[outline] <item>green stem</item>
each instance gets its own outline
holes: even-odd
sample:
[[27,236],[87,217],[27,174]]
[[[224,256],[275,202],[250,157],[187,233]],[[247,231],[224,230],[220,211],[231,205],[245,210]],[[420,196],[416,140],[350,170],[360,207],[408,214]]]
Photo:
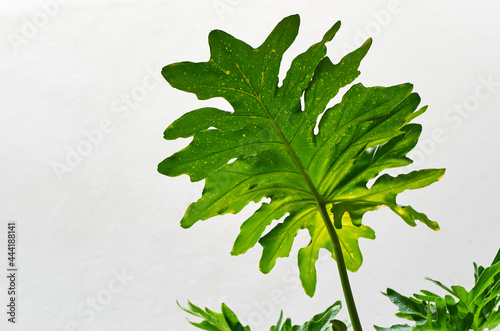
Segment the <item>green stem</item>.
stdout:
[[327,212],[325,205],[318,203],[318,208],[320,212],[331,239],[339,273],[346,303],[351,321],[352,326],[354,331],[362,331],[361,325],[354,300],[343,256],[342,250],[338,236],[334,227]]

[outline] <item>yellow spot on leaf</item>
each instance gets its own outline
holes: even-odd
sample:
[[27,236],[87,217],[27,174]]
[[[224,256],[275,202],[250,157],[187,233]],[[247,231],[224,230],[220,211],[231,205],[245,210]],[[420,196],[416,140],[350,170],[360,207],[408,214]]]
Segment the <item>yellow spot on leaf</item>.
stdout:
[[229,76],[230,72],[231,71],[226,71],[226,75],[227,73]]

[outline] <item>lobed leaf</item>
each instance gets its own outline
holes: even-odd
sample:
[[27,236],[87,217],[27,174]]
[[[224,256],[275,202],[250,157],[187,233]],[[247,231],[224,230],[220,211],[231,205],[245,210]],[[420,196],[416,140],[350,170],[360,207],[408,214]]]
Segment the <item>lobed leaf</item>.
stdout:
[[[207,308],[203,309],[189,302],[188,303],[189,308],[187,309],[179,305],[180,308],[186,312],[202,319],[201,323],[189,322],[194,326],[201,329],[211,331],[250,331],[250,326],[243,326],[234,312],[224,303],[221,304],[222,313],[215,312]],[[337,301],[323,312],[316,315],[310,320],[301,325],[292,325],[290,317],[283,321],[283,312],[281,311],[279,319],[276,325],[270,327],[270,331],[343,331],[345,326],[342,322],[334,319],[341,308],[341,302]]]
[[[220,30],[209,33],[210,59],[202,63],[184,62],[171,64],[162,69],[162,74],[173,87],[194,94],[201,100],[217,97],[225,98],[231,104],[233,112],[210,107],[193,110],[172,123],[164,132],[165,139],[194,137],[190,145],[166,159],[157,166],[160,173],[170,176],[188,175],[192,181],[206,180],[202,197],[189,206],[180,224],[186,229],[199,221],[223,214],[240,212],[249,203],[269,199],[243,223],[231,253],[235,255],[242,254],[259,242],[264,247],[259,265],[262,272],[267,273],[273,268],[278,258],[288,257],[298,230],[306,229],[311,237],[309,244],[298,251],[300,278],[307,294],[313,297],[316,286],[316,262],[320,249],[333,250],[324,224],[331,221],[335,224],[342,246],[347,268],[355,272],[363,262],[358,243],[359,238],[375,239],[374,231],[361,223],[365,213],[387,206],[411,226],[415,226],[417,220],[436,230],[440,228],[423,213],[397,203],[397,196],[406,190],[422,188],[438,180],[444,173],[443,169],[420,170],[394,177],[380,173],[388,169],[409,165],[413,162],[406,156],[416,145],[421,132],[421,125],[409,123],[427,108],[418,108],[420,99],[410,83],[388,87],[366,87],[359,83],[351,86],[335,106],[328,105],[341,89],[352,83],[359,75],[359,66],[371,45],[371,39],[335,64],[326,55],[326,43],[332,40],[340,27],[339,21],[319,41],[294,59],[281,85],[278,76],[283,55],[296,38],[299,26],[298,14],[282,20],[260,46],[255,48]],[[319,208],[325,206],[331,219],[322,219]],[[284,217],[283,221],[273,226],[273,222]],[[367,184],[374,179],[374,185]]]
[[204,310],[188,301],[188,308],[183,307],[177,302],[178,306],[183,310],[188,313],[192,315],[202,319],[203,321],[198,323],[189,321],[190,324],[204,330],[211,331],[231,331],[225,319],[223,314],[214,312],[208,309],[208,308]]
[[[486,268],[477,266],[474,262],[474,271],[475,285],[469,292],[462,286],[454,286],[450,288],[435,280],[426,278],[452,295],[441,297],[431,292],[422,290],[423,295],[415,294],[411,297],[406,297],[391,289],[387,289],[387,294],[391,301],[397,305],[399,309],[397,316],[417,323],[413,326],[403,325],[396,325],[389,328],[374,327],[379,331],[390,330],[468,330],[481,331],[486,329],[491,330],[500,324],[500,265],[500,249],[491,266]],[[453,297],[458,299],[457,303]]]

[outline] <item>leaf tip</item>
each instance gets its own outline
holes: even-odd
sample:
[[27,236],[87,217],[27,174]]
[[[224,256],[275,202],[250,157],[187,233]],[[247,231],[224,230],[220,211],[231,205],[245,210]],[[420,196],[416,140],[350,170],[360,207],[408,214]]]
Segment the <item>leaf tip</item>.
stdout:
[[291,20],[298,21],[295,23],[300,23],[300,15],[298,14],[293,14],[289,16],[286,18]]
[[337,21],[325,34],[322,40],[323,45],[324,44],[332,40],[340,28],[341,26],[341,21]]
[[195,222],[190,221],[186,221],[186,218],[183,218],[180,223],[180,225],[183,229],[187,229],[191,227]]
[[361,47],[371,47],[372,43],[373,43],[373,39],[371,37],[369,38],[365,41]]
[[438,181],[442,179],[444,176],[445,172],[443,170],[443,174],[442,172],[441,176],[439,176],[438,180],[437,178]]
[[303,286],[304,291],[308,297],[313,298],[315,293],[315,288],[306,288],[306,286]]
[[231,256],[238,256],[246,252],[246,250],[242,250],[241,248],[237,248],[233,246],[233,247],[230,253]]
[[295,34],[298,30],[299,25],[300,27],[300,15],[298,14],[293,14],[291,15],[286,17],[279,22],[278,25],[279,26],[283,24],[284,25],[288,25],[293,27],[296,31]]
[[268,258],[267,261],[264,257],[264,252],[262,256],[261,255],[261,259],[259,262],[259,269],[263,274],[267,274],[271,271],[275,264],[275,260],[273,261],[272,259],[270,262]]
[[180,65],[182,63],[178,62],[177,63],[173,63],[163,67],[161,71],[161,74],[164,78],[166,80],[170,83],[169,79],[170,75],[170,72],[172,68]]
[[166,128],[163,134],[163,138],[166,140],[172,140],[178,138],[171,134],[171,132],[174,128],[174,124],[172,123]]

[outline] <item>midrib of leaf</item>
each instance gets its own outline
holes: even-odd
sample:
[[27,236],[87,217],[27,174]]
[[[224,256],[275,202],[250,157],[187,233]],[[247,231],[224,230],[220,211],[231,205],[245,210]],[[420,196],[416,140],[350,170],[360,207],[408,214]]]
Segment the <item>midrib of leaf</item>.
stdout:
[[[323,203],[319,194],[294,151],[293,150],[272,116],[267,107],[262,101],[261,94],[256,92],[248,78],[237,63],[237,62],[231,59],[240,72],[243,77],[252,91],[253,91],[253,95],[249,94],[258,101],[261,107],[266,114],[269,121],[278,135],[291,158],[300,172],[311,192],[315,200],[319,207]],[[263,72],[260,87],[261,89],[263,85],[263,81],[265,76],[265,72]],[[248,95],[248,92],[240,91]],[[265,67],[268,68],[269,64]]]
[[[262,100],[261,94],[257,94],[253,88],[245,74],[241,70],[241,68],[237,65],[238,68],[250,87],[254,93],[253,97],[257,100],[261,107],[268,117],[269,121],[278,135],[297,168],[298,168],[308,187],[316,203],[317,210],[320,214],[324,224],[329,234],[332,244],[335,256],[337,257],[337,264],[341,281],[350,316],[355,330],[361,330],[361,326],[359,320],[350,287],[340,241],[326,209],[326,202],[322,200],[318,192],[297,156],[269,111]],[[265,74],[263,74],[262,81]],[[262,89],[263,84],[262,82],[261,87]]]
[[[355,310],[354,302],[350,288],[343,256],[343,252],[345,249],[345,243],[340,241],[335,229],[326,209],[326,201],[323,201],[319,193],[297,155],[278,125],[276,119],[284,108],[285,101],[290,99],[290,95],[294,89],[300,83],[292,81],[291,86],[288,86],[289,90],[281,98],[279,107],[273,117],[263,100],[263,92],[262,90],[265,85],[265,77],[271,61],[269,61],[263,73],[262,71],[259,87],[254,88],[246,74],[231,56],[228,56],[232,61],[249,88],[250,93],[241,89],[232,91],[239,92],[254,99],[259,103],[260,107],[267,117],[267,118],[286,150],[305,182],[316,204],[316,212],[319,212],[325,227],[330,237],[332,243],[334,254],[337,259],[337,263],[342,282],[344,288],[344,292],[350,312],[355,311],[350,319],[358,320],[356,324],[359,324],[359,319]],[[306,123],[310,121],[309,117],[304,116],[299,128],[295,134],[303,128]],[[344,123],[343,127],[354,120]],[[309,213],[315,212],[313,208]],[[307,115],[305,109],[303,114]],[[352,260],[352,255],[348,257]]]
[[300,162],[300,161],[290,145],[270,113],[266,106],[261,99],[260,95],[256,95],[254,96],[259,103],[266,114],[275,131],[278,135],[283,143],[288,153],[304,179],[319,208],[319,206],[323,203],[319,194],[312,182],[309,176]]
[[[316,202],[317,211],[320,213],[322,220],[329,234],[333,249],[342,283],[344,293],[349,309],[350,316],[354,323],[359,324],[359,318],[355,312],[355,308],[354,301],[350,287],[343,255],[342,244],[340,241],[333,224],[330,220],[330,218],[326,209],[326,202],[323,202],[319,194],[295,153],[272,117],[270,113],[260,97],[261,96],[255,96],[261,106],[268,116],[271,123],[276,132],[282,141],[287,151],[301,173],[307,184]],[[360,329],[360,325],[354,329]]]
[[[275,120],[263,102],[261,97],[262,89],[264,85],[264,77],[273,57],[271,57],[266,66],[266,70],[261,74],[261,83],[259,87],[259,93],[256,92],[250,81],[236,61],[227,53],[228,59],[231,59],[234,64],[238,69],[253,93],[252,95],[245,91],[238,91],[245,94],[249,94],[258,101],[267,116],[269,121],[280,138],[288,153],[299,170],[316,202],[319,210],[321,214],[321,207],[324,203],[321,198],[318,192],[294,151],[278,126]],[[282,108],[283,102],[288,98],[284,98],[276,114],[277,117]],[[280,39],[282,38],[284,32],[282,32]]]

